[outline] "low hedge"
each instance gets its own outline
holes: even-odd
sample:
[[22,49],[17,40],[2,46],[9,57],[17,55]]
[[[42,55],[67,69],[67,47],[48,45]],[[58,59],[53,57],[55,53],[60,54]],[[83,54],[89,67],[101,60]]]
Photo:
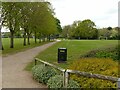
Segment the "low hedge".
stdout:
[[114,60],[119,60],[118,53],[118,47],[106,47],[108,48],[103,48],[92,50],[81,56],[81,58],[93,57],[100,58],[112,58]]
[[[58,88],[62,90],[63,87],[64,89],[63,84],[63,76],[61,75],[56,75],[52,77],[48,80],[47,86],[50,88],[56,88],[57,89]],[[78,83],[75,81],[71,79],[70,78],[67,88],[73,88],[75,90],[75,88],[80,88]]]
[[45,66],[41,64],[42,65],[37,65],[32,68],[32,71],[34,79],[42,83],[46,84],[50,77],[55,76],[57,73],[58,72],[54,69],[48,66]]
[[[69,69],[73,70],[77,70],[85,72],[89,72],[95,74],[99,74],[109,76],[118,77],[118,62],[114,61],[111,59],[106,59],[90,58],[82,58],[82,59],[74,61],[69,67]],[[74,80],[78,82],[81,88],[116,88],[116,83],[110,82],[112,81],[98,79],[90,78],[85,77],[74,74],[70,74],[72,75],[70,77]]]

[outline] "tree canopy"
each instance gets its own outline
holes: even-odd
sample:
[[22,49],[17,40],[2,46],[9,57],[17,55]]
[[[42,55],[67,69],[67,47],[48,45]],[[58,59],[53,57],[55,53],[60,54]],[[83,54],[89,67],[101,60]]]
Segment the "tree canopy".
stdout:
[[85,19],[87,20],[79,21],[74,21],[72,25],[65,26],[63,29],[63,32],[67,31],[67,33],[69,37],[70,38],[85,39],[96,39],[98,34],[95,23],[89,19]]
[[59,31],[57,30],[61,30],[60,21],[54,17],[54,13],[55,14],[53,10],[52,6],[50,2],[45,2],[45,1],[43,2],[3,2],[2,5],[2,25],[6,27],[10,30],[10,34],[11,42],[10,48],[13,48],[14,46],[14,36],[17,32],[22,31],[23,31],[24,41],[24,45],[26,45],[26,38],[28,38],[28,44],[30,44],[30,43],[29,39],[32,34],[35,38],[35,43],[36,41],[36,39],[39,38],[44,37],[44,38],[49,36],[50,39],[50,36],[55,34]]

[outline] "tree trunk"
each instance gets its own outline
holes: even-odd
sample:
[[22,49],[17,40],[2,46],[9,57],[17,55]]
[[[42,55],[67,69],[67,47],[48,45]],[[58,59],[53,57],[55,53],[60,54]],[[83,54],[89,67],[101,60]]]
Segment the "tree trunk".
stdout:
[[4,50],[3,44],[2,46],[2,50]]
[[50,42],[50,35],[48,37]]
[[41,33],[39,31],[39,43],[41,43]]
[[10,48],[14,48],[14,32],[11,32],[10,43]]
[[0,27],[0,50],[3,50],[2,41],[1,30],[1,25]]
[[24,41],[23,45],[26,46],[26,30],[24,30]]
[[37,43],[37,36],[35,31],[35,43]]
[[1,39],[0,42],[0,50],[4,50]]
[[28,33],[28,45],[30,45],[30,35]]
[[49,41],[49,34],[47,37],[47,41]]
[[45,42],[45,37],[43,37],[43,42]]

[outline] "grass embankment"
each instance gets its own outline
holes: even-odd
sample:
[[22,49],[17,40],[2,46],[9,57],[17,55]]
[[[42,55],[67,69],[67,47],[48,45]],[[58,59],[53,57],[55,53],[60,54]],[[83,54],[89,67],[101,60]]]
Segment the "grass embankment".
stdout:
[[4,49],[2,52],[2,55],[5,56],[9,54],[12,54],[22,51],[32,48],[38,46],[48,43],[49,42],[36,43],[35,45],[34,39],[30,39],[30,45],[23,46],[23,38],[15,38],[14,41],[14,48],[10,48],[10,39],[8,38],[4,38],[3,37],[2,42]]
[[[88,52],[89,51],[93,50],[94,49],[107,47],[114,46],[118,44],[118,41],[116,40],[69,40],[65,41],[62,41],[54,45],[41,53],[36,56],[36,57],[48,62],[52,63],[63,68],[67,68],[70,64],[76,60],[77,60],[81,57],[80,56]],[[62,63],[58,64],[57,61],[58,52],[58,48],[59,48],[62,47],[67,48],[67,63]],[[27,68],[27,70],[31,70],[29,69],[34,65],[34,61],[33,63],[29,64]]]

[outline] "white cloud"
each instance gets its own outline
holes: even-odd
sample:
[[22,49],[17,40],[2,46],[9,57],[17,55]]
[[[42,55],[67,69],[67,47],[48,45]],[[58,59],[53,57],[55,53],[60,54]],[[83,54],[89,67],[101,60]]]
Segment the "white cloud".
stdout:
[[64,25],[71,24],[74,22],[72,21],[79,20],[90,19],[94,21],[98,27],[116,26],[117,26],[118,20],[117,21],[118,17],[118,1],[120,0],[50,0],[52,4],[55,9],[56,15],[58,18],[59,19],[60,19],[62,27]]

